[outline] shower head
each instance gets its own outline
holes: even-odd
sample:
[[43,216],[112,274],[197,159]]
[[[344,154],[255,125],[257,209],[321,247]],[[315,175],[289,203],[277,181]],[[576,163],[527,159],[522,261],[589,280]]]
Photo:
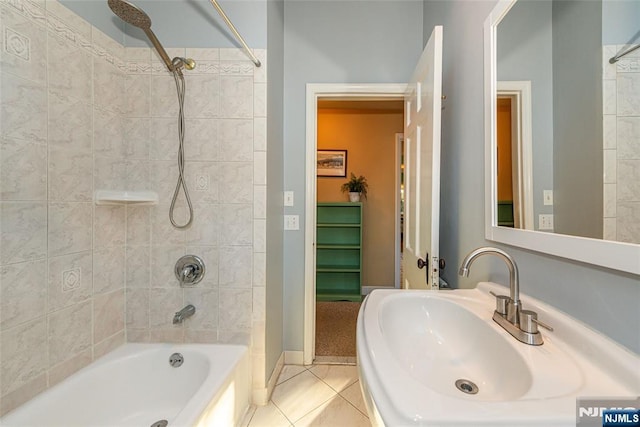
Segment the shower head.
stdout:
[[184,67],[190,70],[195,67],[195,62],[191,59],[179,58],[178,62],[175,57],[172,62],[165,50],[151,29],[151,18],[142,10],[125,0],[108,0],[108,4],[111,10],[121,19],[127,23],[143,30],[168,68],[171,72],[176,71],[180,73],[180,69]]
[[142,29],[146,30],[151,28],[151,20],[145,12],[132,4],[124,0],[108,0],[108,4],[111,10],[120,18],[127,23]]

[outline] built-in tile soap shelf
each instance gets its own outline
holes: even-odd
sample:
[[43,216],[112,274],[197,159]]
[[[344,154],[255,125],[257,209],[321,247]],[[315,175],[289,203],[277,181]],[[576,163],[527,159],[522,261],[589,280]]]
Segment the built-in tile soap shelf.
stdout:
[[97,190],[95,193],[95,203],[98,205],[116,205],[120,204],[131,205],[154,205],[158,204],[158,193],[151,191],[128,191],[106,190]]

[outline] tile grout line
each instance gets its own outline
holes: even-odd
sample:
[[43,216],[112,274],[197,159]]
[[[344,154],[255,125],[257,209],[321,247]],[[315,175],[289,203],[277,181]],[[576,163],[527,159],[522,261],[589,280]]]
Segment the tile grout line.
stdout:
[[[334,392],[334,395],[327,399],[323,401],[298,418],[295,422],[290,419],[278,405],[272,400],[270,401],[274,406],[285,418],[293,427],[295,427],[295,423],[306,416],[310,413],[317,409],[324,404],[335,397],[338,393],[332,388],[327,384],[310,371],[310,369],[304,366],[304,370],[282,382],[282,383],[276,385],[274,389],[281,385],[298,376],[306,371],[326,385]],[[290,366],[301,366],[299,365],[287,365]]]
[[[350,387],[359,382],[359,378],[357,378],[354,382],[349,384],[342,389],[342,391],[338,391],[333,388],[332,386],[316,375],[310,370],[309,371],[319,379],[333,390],[336,391],[337,395],[341,397],[349,404],[355,409],[362,414],[368,419],[370,419],[369,418],[368,414],[364,413],[355,405],[341,393],[343,392]],[[343,366],[352,366],[350,365],[340,365]]]
[[[362,414],[369,420],[369,415],[366,413],[362,411],[354,404],[348,399],[340,393],[337,393],[342,397],[352,406],[359,412]],[[354,384],[355,384],[360,381],[359,380],[349,386],[350,387]],[[359,388],[359,385],[358,386]],[[345,389],[346,391],[346,388]]]
[[272,401],[270,401],[279,413],[289,422],[290,426],[295,426],[294,422],[291,421],[291,420],[282,410],[276,403],[271,400]]
[[[341,393],[360,381],[358,377],[354,382],[349,383],[342,391],[338,391],[321,378],[311,371],[312,366],[310,367],[305,367],[302,371],[280,383],[276,385],[276,388],[281,385],[305,372],[303,371],[308,371],[315,377],[331,389],[335,393],[330,397],[323,401],[318,405],[294,421],[291,420],[273,400],[269,401],[279,413],[281,415],[289,422],[290,426],[295,427],[297,422],[328,402],[334,399],[338,396],[349,404],[348,405],[354,409],[368,420],[370,420],[367,414],[363,412],[353,403]],[[256,407],[248,422],[245,427],[251,427],[251,423],[254,419],[257,409]],[[299,366],[297,365],[284,365],[287,366]],[[351,365],[343,365],[347,367]]]
[[[274,389],[280,385],[283,384],[305,372],[305,371],[309,371],[309,369],[305,367],[304,366],[304,370],[303,370],[289,378],[279,383],[278,382],[274,388]],[[286,366],[302,366],[300,365],[283,365]]]

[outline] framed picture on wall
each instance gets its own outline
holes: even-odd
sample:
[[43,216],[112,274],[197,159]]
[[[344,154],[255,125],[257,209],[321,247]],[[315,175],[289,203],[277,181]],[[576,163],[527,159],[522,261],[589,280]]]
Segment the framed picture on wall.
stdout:
[[317,150],[317,177],[346,177],[347,165],[347,150]]

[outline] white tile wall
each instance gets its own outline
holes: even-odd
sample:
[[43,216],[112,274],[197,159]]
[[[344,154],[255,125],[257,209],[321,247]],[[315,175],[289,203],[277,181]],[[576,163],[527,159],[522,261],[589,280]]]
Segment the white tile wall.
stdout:
[[0,140],[2,156],[0,160],[0,199],[5,200],[45,200],[47,195],[47,144],[38,141],[26,139],[15,139],[7,137]]
[[605,110],[603,121],[604,136],[603,140],[604,178],[604,193],[603,222],[605,239],[634,243],[640,243],[640,58],[636,52],[624,57],[614,65],[608,62],[609,58],[630,46],[610,45],[603,47],[603,95]]
[[124,76],[115,58],[121,58],[125,50],[55,1],[37,3],[16,0],[0,2],[1,35],[0,70],[0,127],[1,131],[0,154],[0,365],[0,416],[71,374],[125,341],[125,208],[94,207],[92,200],[96,183],[121,183],[126,175],[117,167],[124,157],[121,100]]

